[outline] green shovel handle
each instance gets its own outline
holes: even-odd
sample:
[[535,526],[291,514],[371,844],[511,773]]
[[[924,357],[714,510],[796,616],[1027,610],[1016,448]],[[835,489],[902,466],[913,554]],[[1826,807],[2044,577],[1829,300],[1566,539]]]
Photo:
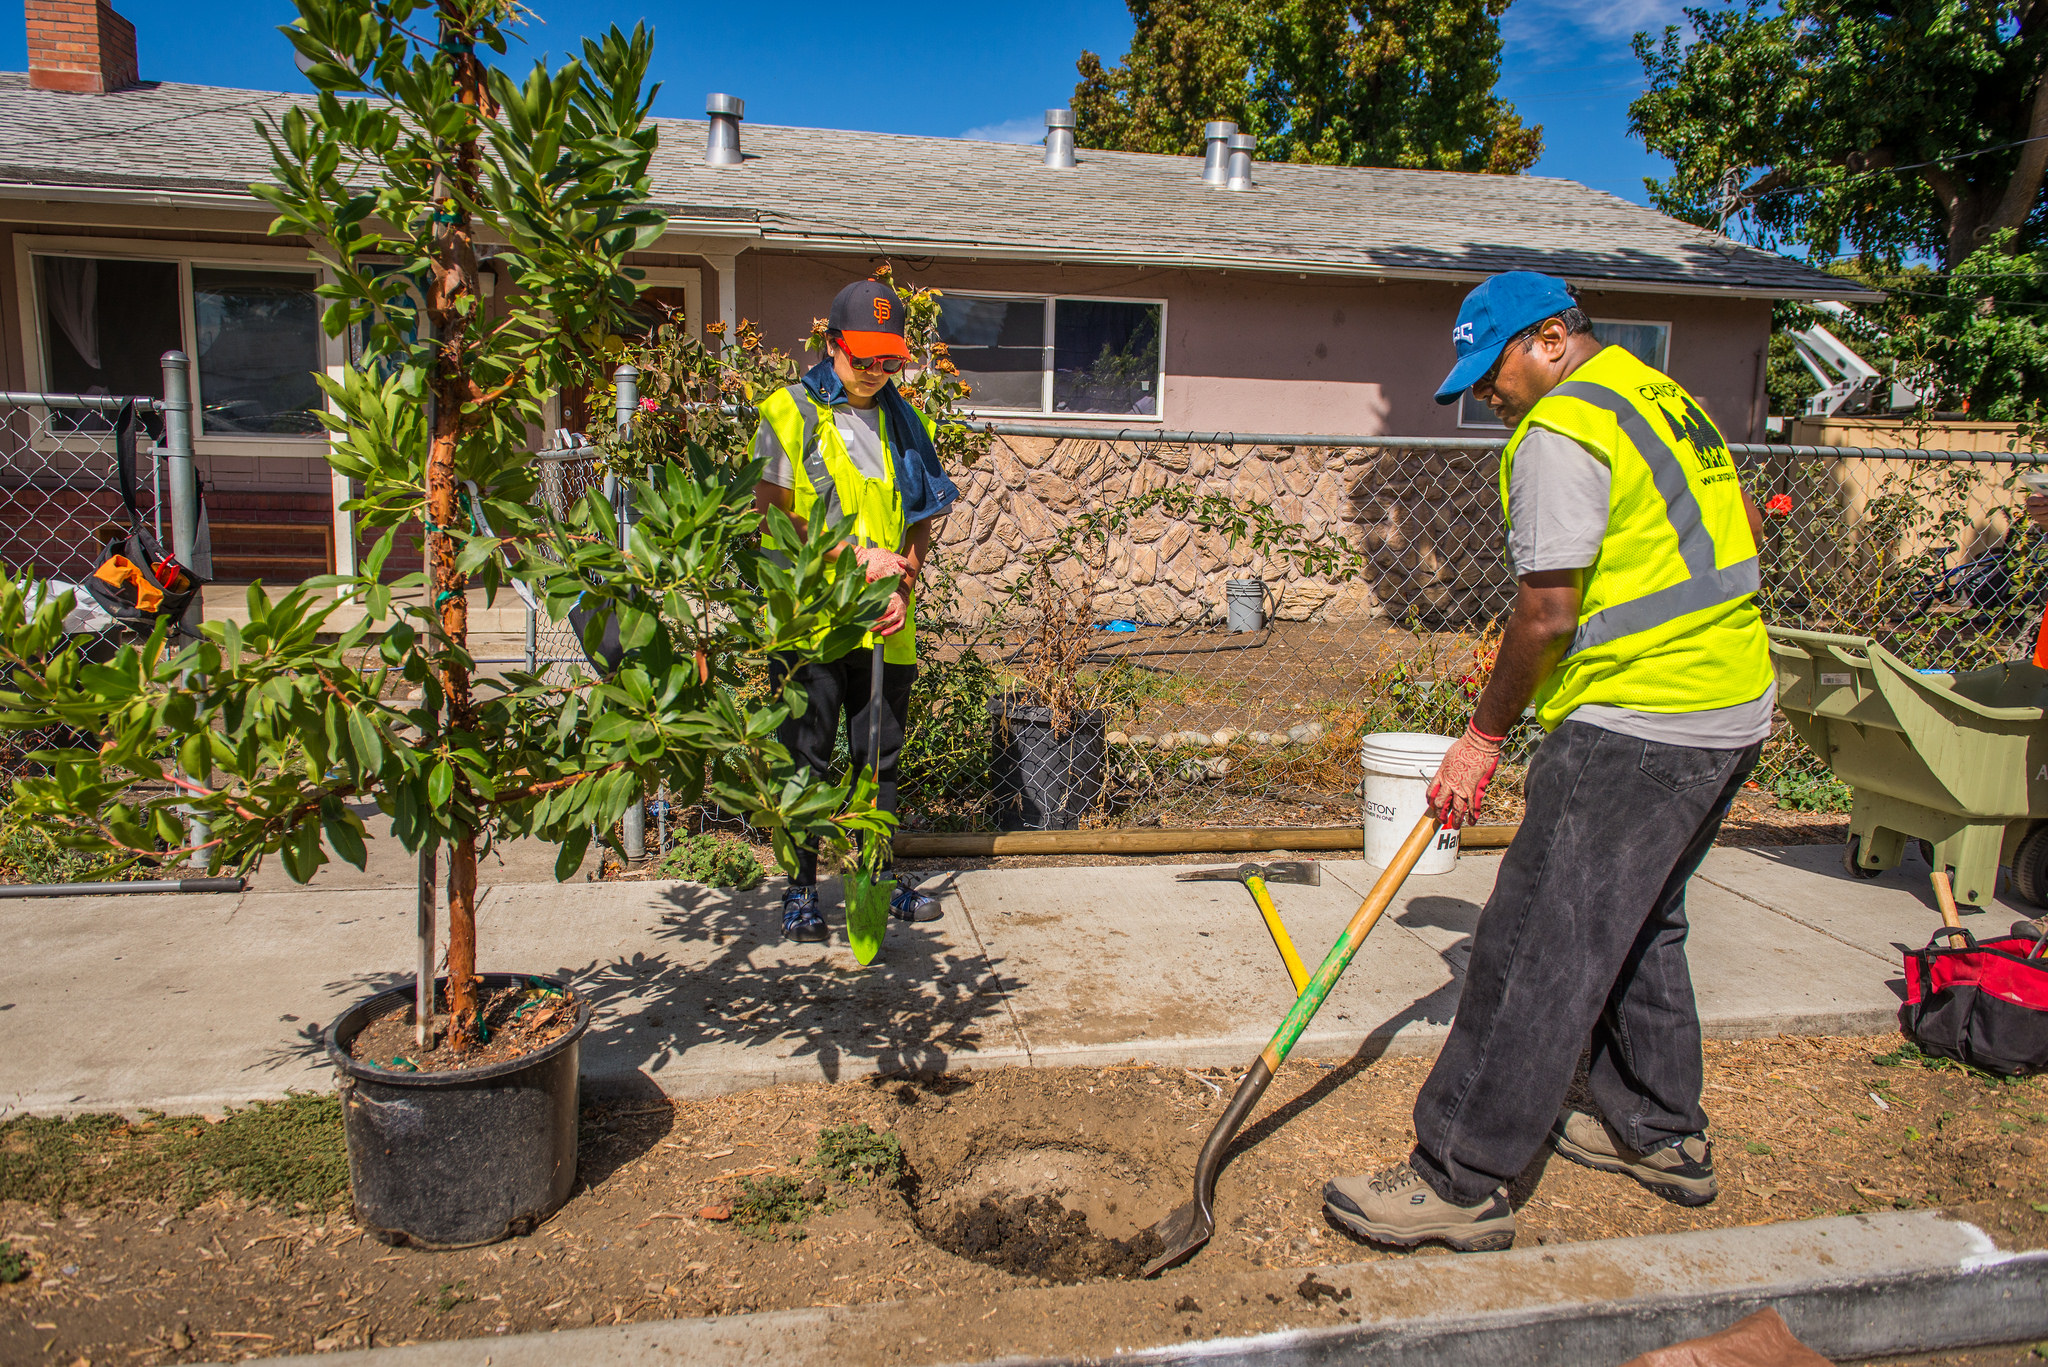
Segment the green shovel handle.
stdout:
[[1365,898],[1344,931],[1312,975],[1260,1057],[1270,1071],[1276,1072],[1309,1024],[1426,849],[1435,838],[1440,825],[1434,814],[1425,812]]

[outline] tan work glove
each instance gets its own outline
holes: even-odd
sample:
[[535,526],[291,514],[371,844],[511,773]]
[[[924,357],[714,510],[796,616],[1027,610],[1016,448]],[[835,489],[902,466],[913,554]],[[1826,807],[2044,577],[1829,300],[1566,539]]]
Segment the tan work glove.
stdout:
[[900,584],[892,595],[884,612],[872,629],[875,634],[883,637],[892,636],[903,628],[907,620],[910,590],[907,585]]
[[909,567],[908,558],[880,547],[860,546],[853,549],[853,554],[864,570],[866,581],[871,583],[881,579],[900,576],[906,573]]
[[1504,738],[1489,736],[1468,723],[1467,729],[1445,755],[1428,791],[1428,801],[1446,828],[1457,828],[1476,820],[1481,811],[1485,789],[1497,769]]

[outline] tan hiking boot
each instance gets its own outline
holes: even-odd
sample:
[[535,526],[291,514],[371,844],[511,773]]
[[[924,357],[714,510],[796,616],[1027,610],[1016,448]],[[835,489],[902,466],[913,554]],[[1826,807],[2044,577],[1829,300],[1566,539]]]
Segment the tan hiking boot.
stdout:
[[1601,1117],[1569,1107],[1552,1127],[1551,1140],[1559,1155],[1592,1169],[1628,1175],[1664,1200],[1692,1208],[1710,1203],[1719,1195],[1712,1164],[1711,1142],[1703,1136],[1692,1136],[1645,1154],[1628,1149]]
[[1329,1218],[1357,1236],[1378,1243],[1409,1247],[1434,1239],[1462,1252],[1505,1250],[1512,1245],[1516,1222],[1504,1188],[1473,1206],[1457,1206],[1439,1196],[1406,1162],[1374,1176],[1339,1177],[1324,1184],[1324,1209]]

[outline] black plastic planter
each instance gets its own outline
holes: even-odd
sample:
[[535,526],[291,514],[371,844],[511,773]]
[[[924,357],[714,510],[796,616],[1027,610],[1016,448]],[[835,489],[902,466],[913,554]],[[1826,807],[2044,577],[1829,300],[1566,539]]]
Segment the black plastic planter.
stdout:
[[[410,1009],[416,989],[409,983],[359,1003],[333,1021],[326,1034],[327,1054],[340,1074],[355,1221],[374,1237],[390,1245],[442,1249],[471,1247],[530,1232],[567,1200],[576,1175],[580,1041],[590,1022],[590,1003],[582,999],[571,1031],[532,1054],[488,1066],[441,1072],[406,1073],[373,1068],[348,1056],[348,1045],[370,1022]],[[499,988],[527,981],[524,975],[480,974],[481,987]]]
[[988,702],[997,724],[991,763],[990,784],[994,823],[1002,830],[1071,830],[1103,798],[1107,752],[1105,717],[1101,711],[1073,712],[1067,730],[1055,733],[1051,709],[1024,705],[1002,696]]

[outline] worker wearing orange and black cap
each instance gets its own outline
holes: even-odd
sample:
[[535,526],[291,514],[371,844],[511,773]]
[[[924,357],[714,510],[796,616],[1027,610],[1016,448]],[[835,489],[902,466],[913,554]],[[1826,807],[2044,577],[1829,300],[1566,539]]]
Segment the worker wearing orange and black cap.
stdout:
[[[879,698],[873,692],[867,651],[851,653],[836,660],[781,660],[777,672],[791,672],[810,700],[805,713],[785,724],[779,736],[799,764],[822,776],[829,770],[842,714],[855,768],[879,770],[878,806],[895,811],[897,763],[916,662],[915,587],[937,525],[959,494],[939,464],[931,422],[908,403],[891,379],[913,360],[904,331],[904,304],[888,284],[866,279],[841,289],[830,308],[824,360],[762,404],[754,455],[767,463],[756,497],[757,508],[781,507],[803,530],[814,516],[833,524],[851,518],[852,536],[842,549],[858,558],[870,581],[895,577],[897,590],[864,644],[883,641],[883,684]],[[783,901],[783,934],[792,940],[823,941],[829,935],[817,902],[816,850],[805,850]],[[892,898],[891,914],[904,921],[926,921],[940,917],[938,902],[903,881]],[[869,755],[870,709],[881,708],[878,755]]]

